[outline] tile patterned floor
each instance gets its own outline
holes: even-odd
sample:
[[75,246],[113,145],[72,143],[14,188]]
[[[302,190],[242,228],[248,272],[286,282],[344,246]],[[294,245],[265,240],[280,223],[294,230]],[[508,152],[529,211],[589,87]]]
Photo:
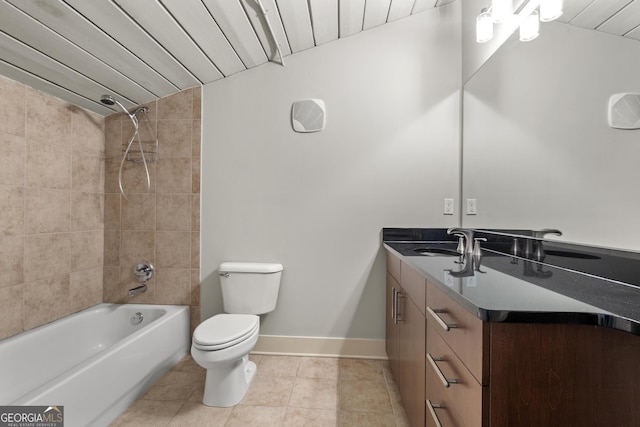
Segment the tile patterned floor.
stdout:
[[247,394],[239,404],[230,408],[212,408],[201,404],[206,371],[200,367],[188,356],[173,368],[110,426],[119,427],[169,426],[174,427],[254,426],[313,427],[327,426],[406,427],[408,422],[387,362],[374,360],[278,356],[251,355],[250,359],[257,363],[257,374]]

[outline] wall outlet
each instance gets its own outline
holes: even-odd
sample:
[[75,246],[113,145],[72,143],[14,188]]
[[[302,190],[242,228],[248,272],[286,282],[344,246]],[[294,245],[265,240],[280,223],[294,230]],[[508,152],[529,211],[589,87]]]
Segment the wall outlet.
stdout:
[[466,214],[469,215],[476,215],[477,213],[477,200],[475,199],[466,199]]
[[444,209],[443,211],[444,215],[453,215],[454,213],[454,199],[445,198],[444,201]]

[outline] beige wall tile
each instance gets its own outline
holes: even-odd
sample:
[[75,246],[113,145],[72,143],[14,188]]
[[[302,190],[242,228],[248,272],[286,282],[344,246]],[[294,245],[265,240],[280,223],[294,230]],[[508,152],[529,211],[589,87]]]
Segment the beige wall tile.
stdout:
[[74,151],[72,155],[72,185],[71,187],[72,191],[79,191],[93,193],[100,193],[104,191],[104,171],[105,169],[103,156],[99,153],[95,153],[78,151]]
[[192,195],[191,219],[191,231],[200,231],[200,194],[196,195]]
[[104,135],[105,151],[107,154],[115,152],[121,152],[122,148],[122,122],[118,116],[119,115],[111,115],[106,117],[104,127],[105,127],[105,131]]
[[68,308],[70,292],[70,276],[67,274],[26,283],[24,290],[24,324],[25,330],[31,329],[35,327],[55,320],[68,314]]
[[20,187],[16,187],[0,186],[0,218],[3,218],[0,222],[0,235],[19,235],[24,234],[24,189]]
[[199,86],[192,88],[193,106],[193,116],[191,116],[195,119],[199,119],[201,117],[202,105],[202,88]]
[[72,146],[70,135],[71,133],[71,110],[68,104],[60,100],[28,88],[27,93],[26,128],[26,135],[29,140],[34,140],[62,146],[69,148]]
[[103,206],[104,199],[102,194],[95,193],[71,192],[71,231],[78,231],[101,230],[104,228],[103,220],[104,212]]
[[48,144],[38,141],[28,140],[27,145],[26,176],[26,184],[30,187],[61,189],[69,189],[71,181],[71,153],[68,148]]
[[71,111],[72,141],[72,147],[74,151],[80,151],[98,154],[104,153],[105,149],[105,119],[101,116],[78,107],[72,106]]
[[104,242],[104,232],[100,230],[96,231],[80,232],[74,232],[70,234],[71,238],[71,272],[91,269],[102,268],[103,264]]
[[69,191],[51,189],[27,188],[25,192],[25,234],[68,232],[70,228],[70,195]]
[[[24,236],[4,236],[0,235],[0,288],[3,287],[19,284],[24,282]],[[0,329],[2,324],[0,320]]]
[[199,157],[195,157],[193,158],[192,159],[192,193],[200,193],[200,168],[201,160]]
[[192,160],[189,158],[173,158],[169,159],[159,159],[157,163],[157,193],[192,193]]
[[200,232],[191,232],[191,268],[198,269],[200,268]]
[[199,306],[200,302],[200,279],[199,277],[200,273],[199,269],[191,269],[191,290],[190,305],[195,306]]
[[[125,161],[123,166],[122,175],[122,183],[124,190],[127,194],[146,193],[149,187],[151,193],[155,192],[156,184],[156,163],[148,163],[146,170],[143,164],[130,161]],[[117,165],[115,171],[115,185],[113,190],[111,186],[109,186],[107,192],[119,192],[118,179],[118,175],[122,156],[117,159]],[[149,173],[150,187],[148,186],[147,173],[147,169]],[[108,173],[113,174],[114,172],[110,170]]]
[[101,303],[103,299],[103,268],[100,267],[92,269],[74,272],[70,274],[70,289],[69,312],[76,312],[95,305]]
[[156,229],[164,231],[187,231],[191,229],[191,222],[192,196],[187,194],[158,194],[156,199],[157,217]]
[[132,268],[134,264],[142,260],[146,260],[154,264],[155,256],[154,258],[156,240],[154,231],[127,231],[122,233],[121,238],[121,265],[126,267],[128,269]]
[[150,194],[129,194],[128,199],[121,197],[121,224],[122,230],[154,230],[156,227],[156,195],[152,193]]
[[191,270],[179,268],[157,268],[156,273],[155,304],[170,304],[189,305],[191,302]]
[[22,186],[25,184],[25,173],[26,143],[24,137],[13,135],[8,133],[0,132],[0,184]]
[[0,288],[0,339],[2,339],[23,331],[23,300],[24,284],[8,287]]
[[162,98],[157,101],[157,107],[158,111],[157,116],[158,120],[168,119],[166,120],[193,119],[193,89],[187,89],[172,95]]
[[115,230],[104,230],[104,266],[112,266],[117,267],[120,265],[121,235],[122,232],[119,229]]
[[104,226],[105,230],[119,230],[121,226],[121,194],[105,194],[104,219]]
[[192,157],[201,157],[201,135],[202,131],[201,129],[202,125],[201,120],[193,120],[192,129]]
[[103,269],[103,302],[112,303],[119,303],[124,302],[125,295],[126,295],[120,283],[120,266],[113,267],[109,266],[105,266]]
[[0,76],[0,131],[19,136],[25,136],[26,102],[26,87],[18,83]]
[[70,233],[56,233],[54,234],[47,234],[29,235],[25,236],[25,246],[24,273],[26,282],[32,282],[36,280],[68,274],[70,271]]
[[179,157],[190,158],[192,155],[192,120],[162,120],[158,122],[159,157],[164,158],[175,158]]
[[156,232],[156,262],[158,267],[191,268],[190,254],[191,250],[191,232]]

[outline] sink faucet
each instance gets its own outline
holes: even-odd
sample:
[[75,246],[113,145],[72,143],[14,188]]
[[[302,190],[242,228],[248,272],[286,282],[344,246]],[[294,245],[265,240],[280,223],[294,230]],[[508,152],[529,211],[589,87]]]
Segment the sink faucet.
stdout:
[[473,252],[474,230],[470,229],[456,227],[452,227],[447,230],[447,234],[451,235],[451,234],[460,236],[461,235],[463,236],[465,241],[464,248],[464,254],[469,254],[470,256]]
[[542,238],[543,240],[546,234],[552,234],[562,236],[562,232],[560,230],[552,229],[543,229],[539,230],[533,230],[532,234],[535,239],[539,239],[536,243],[535,260],[540,261],[544,260],[545,256]]

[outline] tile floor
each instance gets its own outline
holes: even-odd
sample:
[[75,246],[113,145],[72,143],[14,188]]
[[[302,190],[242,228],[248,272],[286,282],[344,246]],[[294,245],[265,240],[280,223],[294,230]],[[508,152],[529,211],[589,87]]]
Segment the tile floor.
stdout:
[[170,426],[182,427],[245,426],[284,426],[298,427],[327,426],[406,427],[408,422],[400,401],[399,393],[390,373],[388,362],[376,360],[251,355],[250,359],[257,363],[257,374],[247,394],[239,404],[230,408],[212,408],[201,404],[206,372],[187,356],[166,374],[123,414],[110,425],[119,427]]

